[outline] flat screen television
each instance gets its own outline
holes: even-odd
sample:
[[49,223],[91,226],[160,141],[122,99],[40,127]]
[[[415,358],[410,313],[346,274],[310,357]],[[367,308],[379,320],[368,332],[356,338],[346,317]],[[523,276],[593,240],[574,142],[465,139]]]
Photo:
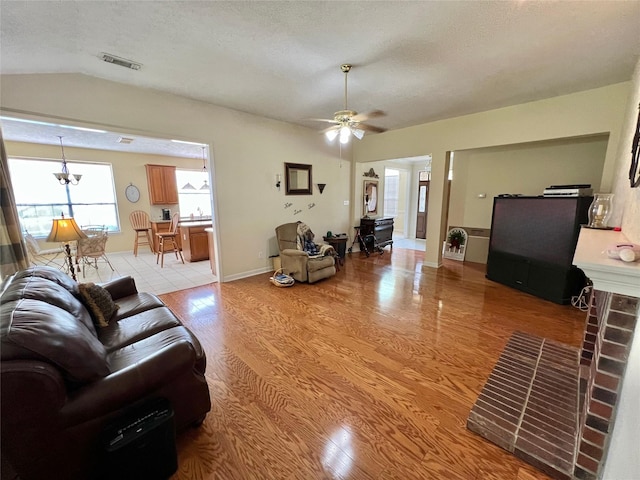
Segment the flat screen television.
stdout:
[[571,267],[581,222],[586,225],[588,208],[591,202],[591,197],[495,197],[494,202],[489,252],[493,251],[515,255],[557,266]]

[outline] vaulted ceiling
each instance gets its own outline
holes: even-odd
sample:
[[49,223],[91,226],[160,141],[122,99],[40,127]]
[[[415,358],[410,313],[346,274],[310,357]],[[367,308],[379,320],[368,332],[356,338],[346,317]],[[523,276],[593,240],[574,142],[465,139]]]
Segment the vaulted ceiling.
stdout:
[[[167,92],[320,130],[326,126],[309,118],[332,118],[335,111],[343,109],[344,78],[339,65],[345,62],[355,65],[349,76],[349,108],[362,112],[379,109],[388,115],[369,122],[389,130],[603,86],[629,80],[640,51],[640,1],[413,1],[338,1],[177,1],[1,1],[0,70],[1,74],[74,72]],[[103,51],[143,64],[137,71],[101,61]]]

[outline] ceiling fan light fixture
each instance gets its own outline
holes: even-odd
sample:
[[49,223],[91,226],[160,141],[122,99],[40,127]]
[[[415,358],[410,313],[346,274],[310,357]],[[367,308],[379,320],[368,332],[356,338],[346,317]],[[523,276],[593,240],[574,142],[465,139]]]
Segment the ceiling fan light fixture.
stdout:
[[337,129],[333,129],[325,132],[325,135],[327,139],[331,142],[338,136],[339,132],[339,130]]
[[351,132],[350,128],[347,126],[342,126],[340,129],[340,143],[343,144],[347,144],[349,141],[350,136]]
[[348,74],[352,68],[352,64],[342,64],[341,69],[344,74],[344,109],[335,112],[333,119],[310,119],[313,120],[332,123],[335,125],[322,131],[329,142],[333,142],[339,135],[340,144],[347,144],[351,135],[361,140],[367,131],[375,133],[380,133],[385,131],[386,129],[374,126],[364,123],[367,119],[380,117],[386,114],[380,110],[374,110],[365,114],[358,114],[358,112],[349,109],[347,101],[348,97]]

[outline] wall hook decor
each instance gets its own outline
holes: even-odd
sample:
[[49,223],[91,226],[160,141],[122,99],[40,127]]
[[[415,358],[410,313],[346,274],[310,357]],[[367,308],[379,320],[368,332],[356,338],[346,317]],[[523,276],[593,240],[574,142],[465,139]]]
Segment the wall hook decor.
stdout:
[[317,186],[320,192],[320,194],[322,194],[324,189],[326,185],[327,184],[322,183],[318,183]]

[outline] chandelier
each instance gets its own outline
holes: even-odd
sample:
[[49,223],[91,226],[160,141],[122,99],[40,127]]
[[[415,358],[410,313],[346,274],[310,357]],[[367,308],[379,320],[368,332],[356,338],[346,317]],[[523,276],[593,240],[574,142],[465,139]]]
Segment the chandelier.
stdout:
[[[202,169],[203,173],[207,174],[206,162],[205,155],[205,146],[202,146],[202,157],[203,165]],[[207,179],[205,179],[202,187],[200,187],[200,190],[209,190]]]
[[62,136],[58,136],[60,142],[62,153],[62,171],[58,173],[52,173],[54,175],[61,185],[67,185],[71,183],[73,185],[77,185],[82,177],[82,174],[70,174],[66,161],[62,139]]
[[[202,146],[202,173],[207,174],[206,160],[205,155],[205,146]],[[181,188],[184,190],[196,190],[196,186],[195,188],[190,182],[188,182]],[[197,190],[209,190],[209,187],[207,179],[205,177],[203,185]]]

